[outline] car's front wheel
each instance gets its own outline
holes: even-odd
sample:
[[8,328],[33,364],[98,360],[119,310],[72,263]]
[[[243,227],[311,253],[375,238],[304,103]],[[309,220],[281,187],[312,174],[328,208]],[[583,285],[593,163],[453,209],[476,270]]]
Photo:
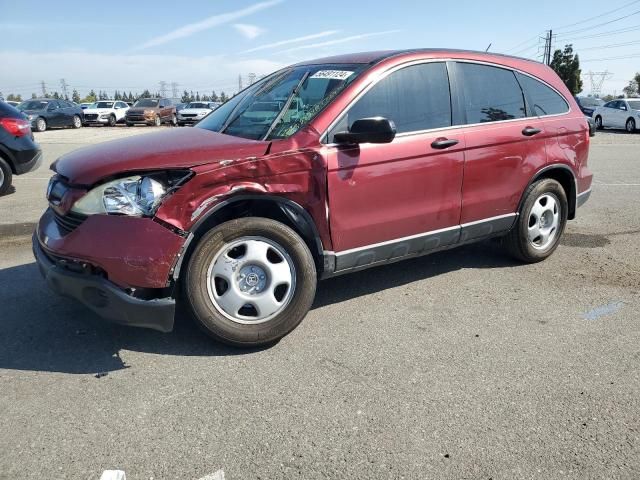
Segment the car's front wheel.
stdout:
[[176,115],[174,115],[176,114],[172,115],[171,124],[173,126],[177,126],[177,124],[178,124]]
[[4,195],[10,189],[12,182],[12,171],[10,165],[2,158],[0,158],[0,196]]
[[45,119],[40,117],[36,121],[36,131],[41,132],[42,132],[46,131],[47,127],[47,123]]
[[254,346],[270,344],[282,338],[294,329],[306,315],[314,299],[317,280],[314,260],[305,242],[288,226],[270,219],[249,217],[226,222],[209,231],[198,243],[190,259],[186,274],[185,286],[187,298],[197,321],[209,335],[222,342],[237,346]]
[[602,117],[599,115],[595,117],[595,124],[597,129],[599,130],[603,129],[603,126]]
[[156,115],[154,119],[154,125],[157,127],[161,126],[162,121],[161,120],[160,116]]
[[72,124],[73,128],[77,129],[82,127],[82,121],[79,115],[74,115],[72,120]]
[[505,239],[506,246],[510,254],[521,261],[532,263],[542,261],[551,255],[557,247],[567,222],[568,210],[568,204],[565,191],[560,183],[552,179],[543,179],[533,183],[527,190],[515,225]]
[[108,121],[108,126],[113,127],[116,125],[116,119],[115,115],[110,115]]
[[633,118],[629,118],[631,119],[628,119],[625,126],[628,133],[634,133],[636,130],[636,124],[634,119]]

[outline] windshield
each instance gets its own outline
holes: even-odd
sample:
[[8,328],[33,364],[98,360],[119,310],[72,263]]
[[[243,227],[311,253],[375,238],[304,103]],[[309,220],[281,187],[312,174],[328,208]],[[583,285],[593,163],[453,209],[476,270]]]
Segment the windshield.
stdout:
[[22,111],[27,110],[45,110],[49,102],[45,101],[33,100],[35,101],[26,101],[20,104],[17,108]]
[[193,102],[188,104],[187,108],[194,109],[208,109],[210,108],[209,104],[205,103],[195,102]]
[[598,98],[590,97],[580,97],[579,100],[580,104],[585,107],[595,107],[604,105],[604,101]]
[[341,64],[339,65],[309,65],[289,68],[275,73],[256,83],[216,109],[197,125],[197,127],[253,140],[288,138],[314,118],[323,109],[349,84],[364,70],[365,64]]
[[158,104],[158,100],[156,99],[141,99],[133,106],[138,107],[156,107]]
[[114,102],[108,102],[100,101],[102,102],[97,102],[96,107],[97,108],[103,108],[108,109],[113,108]]
[[627,102],[632,110],[640,110],[640,100],[627,100]]

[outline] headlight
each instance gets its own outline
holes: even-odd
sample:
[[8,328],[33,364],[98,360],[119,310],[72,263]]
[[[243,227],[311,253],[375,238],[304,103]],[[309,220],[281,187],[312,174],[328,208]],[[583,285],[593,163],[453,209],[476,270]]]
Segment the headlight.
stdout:
[[92,189],[89,193],[77,201],[70,210],[83,215],[104,214],[110,214],[134,216],[152,216],[164,197],[189,178],[192,172],[178,171],[173,171],[162,174],[157,174],[146,176],[132,176],[111,181]]

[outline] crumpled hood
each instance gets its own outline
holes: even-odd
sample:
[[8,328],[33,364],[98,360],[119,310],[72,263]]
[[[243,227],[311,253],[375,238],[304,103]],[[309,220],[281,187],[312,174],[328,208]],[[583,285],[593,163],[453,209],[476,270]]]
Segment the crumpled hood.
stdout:
[[80,149],[60,157],[52,166],[53,170],[68,179],[70,183],[77,185],[92,185],[103,179],[125,175],[131,172],[136,172],[190,167],[227,160],[261,156],[266,153],[269,142],[249,140],[222,134],[199,128],[180,128],[147,134],[137,135]]

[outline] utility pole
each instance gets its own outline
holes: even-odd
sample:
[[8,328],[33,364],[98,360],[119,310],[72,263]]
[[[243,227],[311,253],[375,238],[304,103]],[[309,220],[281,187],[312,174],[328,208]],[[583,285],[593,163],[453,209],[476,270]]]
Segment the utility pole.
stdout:
[[543,63],[547,65],[550,65],[552,57],[552,45],[553,35],[552,30],[548,30],[545,37],[545,45],[543,59]]
[[178,90],[179,84],[175,82],[172,82],[171,84],[172,94],[172,98],[178,98]]
[[167,82],[165,81],[160,81],[159,83],[160,91],[160,93],[159,91],[161,97],[166,97]]
[[41,80],[41,84],[42,96],[45,97],[46,97],[46,85],[44,79],[42,82]]
[[238,91],[244,90],[243,89],[243,85],[242,76],[243,75],[239,74],[238,79]]
[[60,81],[61,89],[65,100],[68,100],[68,94],[67,89],[68,85],[63,77]]

